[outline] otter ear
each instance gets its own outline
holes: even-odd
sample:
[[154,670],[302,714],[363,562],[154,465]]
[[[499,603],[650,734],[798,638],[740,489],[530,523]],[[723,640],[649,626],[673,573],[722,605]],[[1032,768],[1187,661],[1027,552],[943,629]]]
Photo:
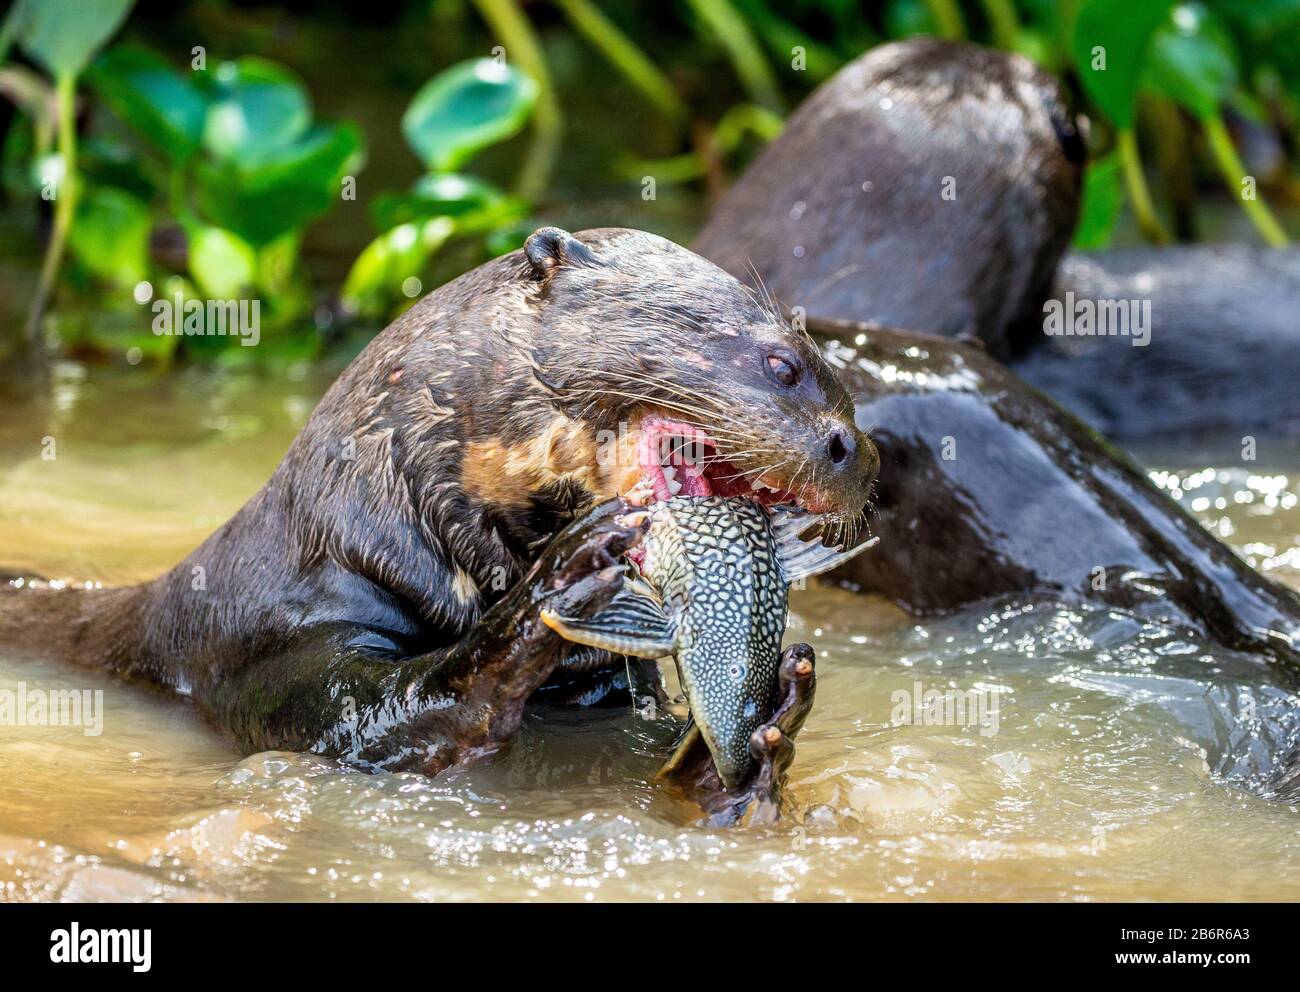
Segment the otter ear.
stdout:
[[566,231],[555,227],[542,227],[529,236],[524,245],[524,252],[536,280],[544,280],[557,268],[565,265],[598,266],[603,264],[589,248]]

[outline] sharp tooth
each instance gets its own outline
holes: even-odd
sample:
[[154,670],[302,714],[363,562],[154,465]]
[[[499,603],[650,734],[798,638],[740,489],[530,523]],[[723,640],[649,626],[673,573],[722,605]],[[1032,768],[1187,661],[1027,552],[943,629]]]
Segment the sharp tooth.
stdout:
[[682,488],[682,483],[672,480],[668,481],[668,488],[671,494],[675,496],[679,493]]
[[751,489],[756,491],[767,487],[756,478],[751,481]]
[[670,488],[674,484],[676,471],[672,466],[665,465],[662,469],[663,475]]

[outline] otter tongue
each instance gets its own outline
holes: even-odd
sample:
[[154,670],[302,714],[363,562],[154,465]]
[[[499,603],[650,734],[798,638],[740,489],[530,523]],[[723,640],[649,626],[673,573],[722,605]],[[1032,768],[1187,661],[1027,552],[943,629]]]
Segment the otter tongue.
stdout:
[[656,419],[650,422],[645,429],[640,442],[639,453],[643,478],[650,482],[657,500],[665,501],[675,496],[704,497],[713,495],[712,487],[703,474],[702,436],[689,433],[694,428]]

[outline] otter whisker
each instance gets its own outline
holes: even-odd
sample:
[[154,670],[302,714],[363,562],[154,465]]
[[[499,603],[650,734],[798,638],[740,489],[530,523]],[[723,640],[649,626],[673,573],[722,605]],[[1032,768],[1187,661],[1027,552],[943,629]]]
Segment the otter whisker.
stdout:
[[[651,395],[598,387],[574,387],[573,392],[601,395],[619,396],[659,406],[689,414],[695,411],[683,405]],[[687,420],[680,417],[685,422],[714,433],[729,435],[733,437],[752,440],[752,434],[732,431],[713,424]]]

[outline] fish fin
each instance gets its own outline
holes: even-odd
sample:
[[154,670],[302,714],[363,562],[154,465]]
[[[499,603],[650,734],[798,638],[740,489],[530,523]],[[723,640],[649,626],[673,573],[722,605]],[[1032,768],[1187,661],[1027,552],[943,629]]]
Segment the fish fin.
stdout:
[[823,519],[823,515],[811,513],[794,504],[780,504],[766,508],[770,523],[778,544],[793,540]]
[[661,600],[658,592],[648,581],[641,577],[639,572],[625,576],[623,588],[626,593],[643,597],[659,604]]
[[777,538],[777,557],[786,581],[790,583],[824,573],[848,561],[880,541],[877,536],[846,550],[826,546],[818,540],[803,541],[793,534],[785,538]]
[[664,613],[662,607],[652,598],[625,590],[616,594],[607,606],[590,619],[563,617],[543,608],[541,618],[545,624],[569,641],[631,656],[654,659],[673,654],[676,649],[677,626]]
[[678,738],[672,754],[656,774],[656,778],[663,778],[672,774],[680,765],[695,742],[701,735],[699,728],[692,717]]

